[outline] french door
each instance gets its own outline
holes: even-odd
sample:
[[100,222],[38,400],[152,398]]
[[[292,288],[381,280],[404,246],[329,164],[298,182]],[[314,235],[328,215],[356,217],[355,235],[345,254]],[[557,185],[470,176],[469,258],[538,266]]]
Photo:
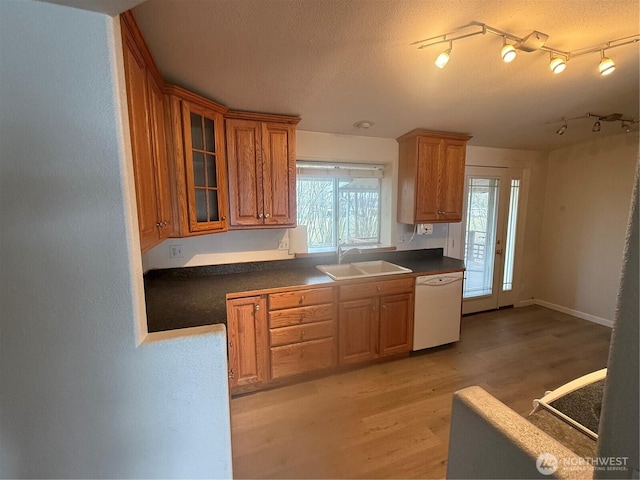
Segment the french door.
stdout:
[[514,284],[517,233],[523,169],[468,166],[465,170],[465,202],[463,212],[463,256],[466,268],[466,272],[463,293],[463,313],[470,313],[498,308],[514,304],[515,299]]

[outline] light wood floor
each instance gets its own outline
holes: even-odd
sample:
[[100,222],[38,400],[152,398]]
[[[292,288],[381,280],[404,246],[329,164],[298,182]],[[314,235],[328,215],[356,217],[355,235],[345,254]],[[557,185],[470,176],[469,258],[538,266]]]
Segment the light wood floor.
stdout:
[[479,385],[524,416],[530,411],[532,400],[574,378],[606,366],[610,334],[609,328],[540,307],[534,306],[479,314],[463,317],[461,342],[410,357],[324,378],[232,399],[231,404],[233,463],[235,478],[445,478],[452,395],[454,391],[472,385]]

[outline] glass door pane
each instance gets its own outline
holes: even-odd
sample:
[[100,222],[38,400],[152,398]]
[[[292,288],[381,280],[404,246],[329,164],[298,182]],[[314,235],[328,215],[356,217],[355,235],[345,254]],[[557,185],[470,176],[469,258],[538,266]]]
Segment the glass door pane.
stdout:
[[497,219],[498,200],[500,183],[498,178],[481,178],[470,176],[467,181],[467,199],[465,223],[465,238],[464,259],[467,270],[463,293],[463,298],[469,298],[489,295],[493,294],[493,281]]

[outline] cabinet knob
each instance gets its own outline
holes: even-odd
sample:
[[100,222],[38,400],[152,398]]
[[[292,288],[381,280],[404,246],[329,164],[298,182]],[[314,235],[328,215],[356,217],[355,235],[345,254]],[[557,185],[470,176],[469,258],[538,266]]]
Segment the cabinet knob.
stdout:
[[221,219],[221,221],[226,221],[227,217],[226,216],[222,216]]
[[260,305],[256,304],[255,307],[255,311],[259,311],[260,309]]
[[305,296],[303,295],[300,297],[299,304],[302,304],[304,302]]
[[444,215],[447,213],[444,211],[438,211],[437,213],[440,215]]
[[228,346],[229,344],[229,348],[233,348],[233,342],[231,341],[229,341]]
[[267,214],[264,214],[264,216],[266,219],[270,218],[270,214],[269,213],[265,213]]
[[258,213],[258,218],[261,219],[265,216],[261,213],[259,215]]

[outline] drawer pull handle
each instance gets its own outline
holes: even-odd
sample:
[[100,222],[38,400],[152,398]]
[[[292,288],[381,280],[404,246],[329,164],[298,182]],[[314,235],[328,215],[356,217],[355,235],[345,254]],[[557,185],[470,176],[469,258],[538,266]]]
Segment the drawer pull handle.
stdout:
[[305,296],[303,295],[300,297],[299,304],[302,304],[304,302]]

